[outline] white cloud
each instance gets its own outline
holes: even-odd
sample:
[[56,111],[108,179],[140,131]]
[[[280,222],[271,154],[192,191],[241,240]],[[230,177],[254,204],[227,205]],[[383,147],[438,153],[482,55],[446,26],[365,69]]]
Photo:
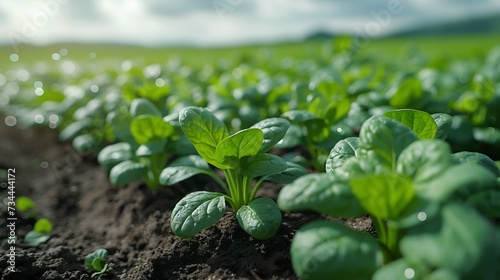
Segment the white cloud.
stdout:
[[367,0],[238,0],[209,0],[205,1],[189,0],[179,1],[169,0],[17,0],[0,2],[0,21],[6,32],[0,33],[0,43],[12,43],[12,38],[18,41],[40,44],[65,41],[106,42],[115,42],[147,45],[168,44],[188,44],[211,45],[247,43],[291,39],[299,39],[317,31],[352,33],[365,27],[376,20],[372,14],[388,8],[387,4],[393,1],[398,1],[403,9],[401,13],[391,15],[390,22],[379,29],[378,36],[407,28],[469,16],[475,16],[500,11],[500,1],[496,0],[445,0],[441,1],[423,0],[385,0],[381,1]]

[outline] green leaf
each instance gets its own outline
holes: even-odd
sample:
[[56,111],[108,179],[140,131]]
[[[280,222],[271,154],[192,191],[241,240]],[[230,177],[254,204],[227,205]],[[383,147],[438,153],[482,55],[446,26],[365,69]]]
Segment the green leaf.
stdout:
[[425,140],[414,142],[407,147],[401,154],[397,162],[397,172],[405,175],[413,179],[414,182],[419,183],[427,182],[443,174],[451,165],[451,152],[448,144],[440,140]]
[[[106,259],[107,255],[108,254],[106,249],[98,249],[93,252],[88,254],[84,259],[86,268],[90,270],[92,272],[97,271],[101,271],[103,267],[102,262]],[[96,258],[100,260],[100,262],[95,262]]]
[[197,155],[190,155],[182,157],[181,157],[173,161],[168,165],[169,167],[182,166],[188,166],[195,167],[209,171],[211,170],[209,166],[205,160],[201,157]]
[[317,173],[302,176],[290,184],[285,186],[281,191],[278,198],[278,206],[284,211],[297,211],[310,210],[336,217],[356,217],[366,213],[357,200],[352,191],[348,183],[335,177],[334,175],[325,173]]
[[131,133],[138,144],[141,145],[149,143],[154,140],[161,139],[166,139],[174,132],[174,128],[169,123],[165,122],[162,118],[158,116],[146,115],[142,115],[133,119],[130,128]]
[[395,168],[396,161],[403,150],[410,144],[418,139],[414,132],[412,130],[396,120],[378,116],[373,116],[362,124],[359,137],[359,147],[364,150],[380,163],[378,164],[391,169]]
[[481,166],[473,164],[462,164],[457,166],[453,166],[449,168],[439,177],[427,183],[417,183],[413,185],[418,194],[423,197],[435,201],[440,202],[448,200],[454,195],[458,195],[459,192],[462,193],[462,197],[468,196],[483,190],[498,188],[498,184],[494,175],[487,169]]
[[116,165],[111,169],[109,177],[111,182],[115,185],[121,185],[130,183],[138,180],[143,178],[147,173],[147,168],[144,164],[134,161],[128,160],[120,163]]
[[291,148],[300,145],[302,140],[301,140],[303,135],[301,127],[297,125],[292,124],[281,141],[280,140],[276,146],[276,147],[284,149],[287,148]]
[[463,151],[464,152],[459,152],[455,153],[451,156],[454,163],[456,164],[471,163],[480,165],[486,168],[492,172],[496,177],[500,176],[500,172],[498,167],[496,163],[490,158],[482,153]]
[[275,235],[278,230],[281,223],[281,213],[276,203],[270,198],[265,197],[263,198],[259,198],[252,201],[247,205],[243,205],[236,213],[239,225],[249,234],[256,239],[267,239]]
[[408,260],[403,258],[404,259],[399,259],[389,263],[377,270],[373,276],[372,280],[377,280],[400,279],[427,279],[429,273],[429,269],[421,263],[416,262],[416,263],[409,262]]
[[411,202],[415,195],[411,180],[409,178],[392,173],[387,173],[385,174],[381,174],[367,175],[360,177],[353,178],[350,182],[351,187],[353,192],[358,199],[359,203],[372,215],[384,219],[397,219],[403,211]]
[[217,162],[216,166],[222,169],[230,168],[234,168],[238,165],[241,158],[256,155],[262,146],[264,135],[261,129],[255,128],[248,128],[240,131],[228,137],[219,143],[216,148],[215,155]]
[[206,174],[212,171],[201,168],[189,166],[174,166],[172,167],[165,167],[160,174],[159,178],[159,182],[163,185],[169,186],[177,183],[199,174]]
[[217,159],[215,156],[216,147],[221,141],[229,136],[226,126],[207,109],[189,106],[183,109],[179,115],[179,122],[182,129],[188,140],[192,143],[199,154],[209,163],[213,165],[217,165]]
[[345,98],[341,98],[343,99],[333,101],[329,104],[328,108],[324,114],[323,117],[326,123],[330,126],[337,123],[339,121],[343,118],[348,114],[350,109],[350,104],[351,106],[349,99]]
[[59,137],[62,141],[71,141],[76,137],[82,133],[85,129],[90,128],[93,126],[92,120],[90,119],[84,119],[82,120],[76,121],[70,124],[66,127],[60,132]]
[[153,138],[153,139],[148,142],[148,143],[140,145],[135,152],[136,156],[143,157],[149,157],[152,155],[163,153],[165,151],[165,147],[167,142],[167,139],[163,138]]
[[52,226],[51,222],[47,219],[45,218],[44,218],[37,220],[37,221],[34,225],[33,230],[36,232],[43,234],[48,234],[52,232]]
[[438,139],[445,140],[448,134],[448,132],[451,127],[453,119],[450,115],[445,114],[441,113],[437,113],[431,115],[437,125],[437,132],[435,138]]
[[436,135],[437,131],[437,125],[432,116],[428,113],[423,111],[407,109],[400,110],[395,110],[389,111],[384,113],[384,116],[398,121],[411,129],[417,136],[420,140],[429,139],[434,139]]
[[307,224],[296,233],[291,245],[291,257],[294,270],[301,279],[370,279],[372,275],[383,263],[383,257],[381,249],[375,239],[367,233],[355,231],[340,223],[327,221],[316,221]]
[[425,264],[429,267],[442,268],[457,272],[461,275],[461,279],[495,279],[494,272],[498,263],[493,256],[498,253],[499,249],[494,228],[490,223],[470,208],[454,203],[449,203],[443,207],[441,215],[423,222],[418,226],[410,229],[400,243],[400,250],[404,257],[412,261]]
[[105,147],[98,153],[97,159],[100,165],[104,167],[108,171],[114,166],[119,163],[133,158],[133,153],[131,145],[127,143],[123,142],[112,144]]
[[123,112],[122,108],[109,112],[106,118],[106,121],[115,137],[121,141],[129,143],[134,143],[135,141],[132,136],[130,132],[130,125],[132,121],[132,118],[128,112]]
[[260,148],[260,152],[267,152],[277,144],[285,135],[290,125],[289,121],[285,119],[281,118],[269,118],[259,122],[252,126],[252,128],[258,128],[262,130],[264,134],[264,138],[262,147]]
[[183,238],[188,238],[192,237],[204,229],[213,225],[219,221],[225,213],[226,209],[225,199],[223,194],[214,192],[198,191],[189,194],[179,201],[173,209],[171,219],[171,227],[174,234]]
[[26,196],[20,196],[15,199],[15,204],[18,211],[22,213],[26,213],[30,211],[34,210],[35,205],[34,201],[30,198]]
[[289,120],[293,123],[301,124],[307,121],[315,119],[321,119],[316,115],[307,111],[297,110],[291,110],[282,114],[282,118],[283,117]]
[[277,183],[283,184],[287,184],[291,183],[296,179],[302,176],[307,174],[307,170],[302,166],[298,164],[290,162],[286,162],[287,166],[287,167],[284,171],[270,175],[265,177],[265,180]]
[[326,173],[333,173],[335,169],[343,165],[347,159],[352,157],[356,157],[356,151],[359,147],[359,138],[355,137],[351,137],[338,141],[337,143],[330,152],[330,153],[326,161]]
[[162,115],[160,111],[149,99],[141,98],[137,98],[132,101],[130,107],[130,112],[133,118],[135,118],[141,115],[151,115],[155,116],[162,117]]
[[278,156],[273,154],[263,153],[258,153],[256,155],[242,159],[241,165],[242,175],[253,178],[278,173],[286,170],[288,166],[285,160]]
[[50,239],[50,235],[41,233],[34,230],[32,230],[27,233],[24,239],[24,241],[27,245],[32,246],[38,246],[46,242]]
[[74,138],[72,142],[72,145],[76,151],[82,154],[84,154],[92,152],[92,151],[96,150],[99,145],[99,141],[93,135],[89,134],[82,134],[84,135],[79,135]]
[[421,84],[419,80],[415,77],[411,77],[405,79],[394,88],[388,93],[390,98],[390,106],[397,108],[406,108],[411,107],[420,100],[423,96],[423,92]]

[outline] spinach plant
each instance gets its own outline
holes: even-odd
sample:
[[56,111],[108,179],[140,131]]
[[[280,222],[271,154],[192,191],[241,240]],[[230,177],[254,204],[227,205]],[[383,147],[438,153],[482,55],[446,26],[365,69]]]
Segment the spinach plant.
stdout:
[[444,140],[452,118],[444,114],[430,115],[422,111],[410,110],[396,110],[369,119],[362,125],[359,137],[347,138],[337,143],[331,151],[326,164],[326,173],[311,174],[301,177],[283,188],[278,199],[278,205],[283,210],[313,210],[330,216],[347,218],[368,214],[376,230],[377,239],[366,233],[355,231],[338,222],[330,221],[317,221],[308,224],[297,232],[291,246],[292,263],[298,276],[305,279],[326,279],[336,277],[343,279],[429,279],[497,279],[500,275],[500,271],[495,264],[500,258],[500,234],[486,217],[500,217],[500,199],[499,171],[495,163],[484,154],[465,152],[453,154]]
[[160,111],[152,102],[146,99],[136,99],[132,101],[130,111],[130,117],[120,117],[114,114],[111,116],[109,121],[115,126],[115,134],[124,142],[119,142],[108,146],[101,150],[98,156],[98,162],[106,168],[109,172],[110,181],[116,185],[126,184],[141,179],[145,181],[147,186],[152,189],[156,189],[160,187],[159,178],[160,173],[165,166],[169,155],[169,150],[168,141],[175,137],[175,130],[172,124],[168,123],[163,119]]
[[307,110],[290,110],[281,115],[290,121],[292,125],[284,140],[278,145],[281,147],[292,147],[296,145],[304,144],[308,152],[311,159],[311,164],[314,169],[320,171],[324,171],[325,162],[328,155],[328,151],[334,143],[343,138],[349,133],[348,129],[336,125],[348,114],[350,107],[350,103],[349,99],[341,96],[331,97],[327,97],[321,95],[317,95],[313,98],[307,97],[313,100],[309,102],[304,101],[308,106]]
[[[273,154],[267,153],[285,134],[289,126],[289,122],[285,119],[277,118],[266,119],[247,129],[242,130],[230,135],[225,125],[207,109],[196,107],[187,107],[180,112],[179,123],[187,138],[194,146],[201,157],[197,156],[184,157],[174,162],[162,171],[160,178],[160,182],[166,185],[174,184],[196,174],[206,174],[210,176],[221,186],[225,193],[201,191],[194,192],[181,199],[173,210],[171,220],[171,228],[176,235],[185,238],[189,238],[220,220],[226,211],[226,201],[236,214],[240,226],[253,237],[259,239],[271,238],[279,228],[281,221],[281,213],[276,203],[270,198],[254,198],[265,180],[280,183],[287,183],[306,173],[305,169],[297,165],[289,164],[281,158]],[[227,183],[223,181],[209,168],[208,163],[218,168],[224,173]],[[255,178],[259,178],[256,185],[252,185]]]
[[106,265],[104,262],[108,254],[106,249],[100,249],[96,250],[89,254],[85,257],[85,266],[89,271],[94,272],[91,277],[95,277],[103,274],[107,271],[108,267],[108,266],[107,262]]
[[50,234],[52,231],[52,225],[50,221],[47,219],[43,218],[38,220],[37,221],[34,225],[33,230],[29,231],[26,235],[24,239],[25,243],[31,246],[37,246],[44,243],[50,239]]

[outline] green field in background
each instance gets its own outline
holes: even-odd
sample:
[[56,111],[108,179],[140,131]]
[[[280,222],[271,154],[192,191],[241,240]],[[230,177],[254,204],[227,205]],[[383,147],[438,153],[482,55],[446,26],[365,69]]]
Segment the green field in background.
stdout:
[[[40,46],[22,45],[18,47],[19,63],[29,63],[37,61],[52,61],[51,57],[52,53],[57,52],[62,48],[66,48],[68,52],[67,58],[80,61],[93,61],[89,57],[90,52],[96,54],[96,60],[108,59],[113,60],[141,60],[147,63],[162,63],[171,58],[181,58],[184,63],[195,66],[214,63],[223,58],[229,59],[243,55],[253,56],[270,53],[276,58],[292,57],[297,58],[317,57],[319,53],[329,53],[332,48],[334,39],[327,39],[265,45],[257,45],[210,48],[178,47],[164,47],[152,48],[122,45],[96,44],[78,44],[74,43]],[[406,37],[396,37],[364,41],[359,53],[376,53],[381,56],[385,55],[393,58],[404,57],[411,50],[417,50],[431,57],[446,56],[452,58],[461,58],[487,51],[496,45],[500,45],[500,41],[497,35],[489,34],[477,35],[422,37],[418,36]],[[0,51],[0,64],[2,68],[10,66],[9,55],[16,52],[12,46],[1,46]]]

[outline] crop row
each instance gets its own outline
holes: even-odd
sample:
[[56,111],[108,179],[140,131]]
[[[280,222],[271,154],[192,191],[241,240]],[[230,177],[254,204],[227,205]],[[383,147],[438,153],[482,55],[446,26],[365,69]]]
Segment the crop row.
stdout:
[[[192,176],[202,174],[209,176],[220,186],[221,192],[196,191],[181,199],[173,210],[170,224],[174,233],[183,238],[191,237],[220,220],[229,204],[241,227],[254,238],[267,239],[275,234],[281,223],[281,211],[312,210],[338,219],[369,215],[377,231],[377,238],[348,228],[338,222],[324,221],[312,222],[298,231],[291,245],[292,263],[297,274],[302,278],[323,279],[336,275],[339,279],[401,279],[497,279],[500,275],[500,232],[491,221],[500,218],[500,184],[498,163],[500,148],[500,47],[484,54],[464,60],[431,60],[414,53],[404,61],[387,61],[376,56],[340,52],[329,58],[319,56],[305,60],[244,57],[198,68],[190,67],[174,59],[165,65],[158,64],[141,67],[130,61],[121,62],[79,63],[65,59],[53,64],[20,65],[6,72],[4,94],[0,102],[8,125],[36,126],[45,125],[60,129],[60,139],[72,142],[74,148],[82,154],[94,153],[114,185],[123,185],[142,179],[151,190],[179,183]],[[269,198],[255,198],[264,180],[285,185],[276,202]]]

